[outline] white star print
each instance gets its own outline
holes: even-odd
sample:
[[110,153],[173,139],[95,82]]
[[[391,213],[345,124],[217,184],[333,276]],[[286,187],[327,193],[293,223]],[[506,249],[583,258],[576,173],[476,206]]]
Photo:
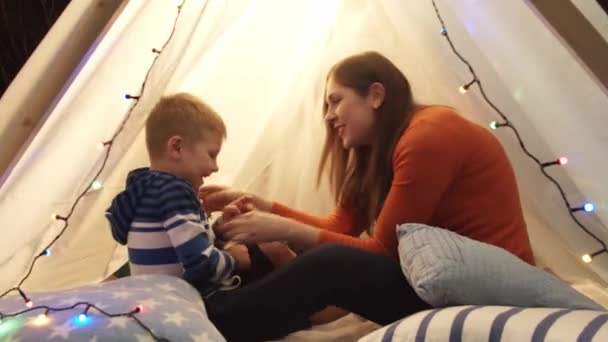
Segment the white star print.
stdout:
[[182,321],[184,321],[187,319],[180,313],[182,312],[175,312],[171,314],[169,314],[165,313],[166,318],[164,321],[165,324],[172,323],[173,323],[179,327],[181,327],[182,323]]
[[127,325],[131,319],[128,317],[124,316],[121,316],[117,317],[109,318],[109,323],[107,327],[108,328],[119,327],[123,329],[126,329]]
[[165,299],[171,301],[182,301],[185,300],[181,297],[176,295],[171,294],[163,296]]
[[112,306],[111,305],[107,303],[96,302],[95,304],[94,302],[95,307],[96,307],[103,310],[104,310],[108,308]]
[[202,313],[206,310],[202,309],[199,309],[191,307],[192,308],[188,308],[188,311],[196,315],[205,315]]
[[37,301],[44,302],[49,301],[53,301],[58,297],[55,295],[47,295],[49,296],[44,296],[40,298],[37,299]]
[[150,298],[140,302],[144,309],[148,308],[151,309],[155,309],[156,306],[161,304],[158,302],[153,298]]
[[157,285],[157,289],[158,288],[164,291],[168,292],[172,291],[176,291],[177,289],[175,287],[168,283],[164,283],[164,284]]
[[54,337],[60,337],[67,340],[69,336],[70,333],[74,328],[70,326],[69,322],[66,322],[66,323],[60,326],[52,326],[51,328],[53,331],[49,337],[50,340]]
[[79,297],[73,296],[64,299],[58,302],[57,303],[58,306],[70,306],[75,304],[81,301]]
[[112,294],[112,296],[113,298],[118,299],[127,299],[132,294],[126,291],[118,291]]
[[135,336],[138,342],[147,342],[154,341],[152,337],[148,334],[137,334]]
[[190,334],[190,336],[194,342],[212,342],[209,338],[208,333],[206,332],[202,332],[200,335]]

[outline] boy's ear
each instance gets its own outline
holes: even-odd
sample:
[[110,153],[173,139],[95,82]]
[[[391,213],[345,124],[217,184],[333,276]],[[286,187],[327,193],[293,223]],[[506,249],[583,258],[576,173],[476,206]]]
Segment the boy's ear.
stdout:
[[169,138],[166,145],[166,151],[168,156],[172,159],[179,159],[181,156],[183,145],[183,138],[180,136],[176,135]]

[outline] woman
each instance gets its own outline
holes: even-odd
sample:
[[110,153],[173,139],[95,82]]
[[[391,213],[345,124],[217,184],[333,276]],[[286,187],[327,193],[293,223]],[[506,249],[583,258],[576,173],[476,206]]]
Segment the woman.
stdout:
[[[444,228],[468,237],[504,248],[530,264],[534,262],[512,167],[500,143],[485,129],[463,118],[447,107],[418,105],[414,100],[408,81],[395,65],[378,53],[368,52],[347,58],[333,67],[327,78],[323,112],[327,128],[327,136],[319,170],[319,178],[327,165],[338,207],[327,219],[311,216],[256,196],[249,197],[256,210],[240,215],[217,229],[225,238],[245,242],[286,241],[297,249],[311,250],[256,284],[239,290],[225,310],[209,310],[212,320],[216,317],[221,331],[240,324],[261,335],[268,334],[278,323],[288,329],[277,333],[291,332],[302,319],[329,305],[336,305],[384,325],[426,307],[407,283],[399,269],[396,226],[403,223],[421,223]],[[209,186],[201,188],[201,197],[208,210],[218,210],[241,197],[245,193],[221,187]],[[256,326],[246,324],[234,311],[248,310],[264,316],[270,323]],[[358,237],[365,230],[371,233],[369,238]]]

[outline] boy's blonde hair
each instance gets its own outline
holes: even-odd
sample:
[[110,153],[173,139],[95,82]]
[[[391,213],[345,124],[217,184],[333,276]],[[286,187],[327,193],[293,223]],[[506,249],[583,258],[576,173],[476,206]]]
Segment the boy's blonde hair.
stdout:
[[211,107],[195,96],[187,93],[180,93],[162,97],[159,102],[155,105],[146,121],[146,144],[150,158],[157,158],[163,155],[167,141],[173,136],[178,135],[190,140],[195,141],[203,138],[203,134],[207,131],[218,133],[221,135],[222,139],[226,139],[226,128],[222,119]]

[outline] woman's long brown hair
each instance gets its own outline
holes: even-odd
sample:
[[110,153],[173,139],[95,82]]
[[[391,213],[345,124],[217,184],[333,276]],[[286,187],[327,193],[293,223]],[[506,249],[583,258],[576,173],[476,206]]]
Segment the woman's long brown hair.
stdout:
[[[376,82],[381,83],[385,89],[384,101],[375,114],[371,145],[345,149],[333,128],[326,122],[327,133],[318,171],[318,179],[319,185],[325,169],[329,165],[329,180],[337,203],[357,213],[357,227],[369,230],[379,213],[390,188],[393,176],[392,159],[395,146],[408,125],[412,114],[416,108],[409,82],[400,70],[387,58],[376,52],[366,52],[343,59],[328,72],[327,81],[331,78],[339,84],[353,89],[361,96],[366,96],[372,84]],[[329,105],[324,97],[323,116],[325,117]]]

